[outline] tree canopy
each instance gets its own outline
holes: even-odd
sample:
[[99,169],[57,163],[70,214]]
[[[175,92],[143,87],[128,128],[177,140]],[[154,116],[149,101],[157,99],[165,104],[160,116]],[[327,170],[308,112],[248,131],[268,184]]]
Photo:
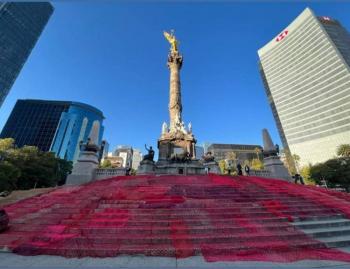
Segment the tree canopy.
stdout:
[[310,175],[312,179],[316,181],[316,183],[322,185],[324,180],[330,188],[339,187],[345,188],[349,193],[350,187],[350,157],[341,157],[337,158],[331,159],[323,163],[317,164],[310,167]]
[[350,157],[350,144],[342,144],[338,146],[337,151],[337,155],[341,157]]
[[42,152],[37,147],[31,146],[25,146],[21,148],[16,148],[14,139],[9,138],[4,139],[0,139],[0,191],[6,190],[25,189],[29,189],[37,187],[49,187],[64,184],[67,176],[72,171],[72,163],[68,161],[57,158],[52,152]]

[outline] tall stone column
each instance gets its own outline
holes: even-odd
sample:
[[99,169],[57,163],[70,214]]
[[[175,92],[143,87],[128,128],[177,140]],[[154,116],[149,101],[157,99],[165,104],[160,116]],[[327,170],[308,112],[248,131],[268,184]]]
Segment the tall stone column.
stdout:
[[170,71],[170,94],[169,103],[170,125],[170,132],[174,132],[178,129],[182,127],[182,111],[181,94],[180,71],[182,64],[183,58],[178,51],[171,51],[168,56],[167,64]]

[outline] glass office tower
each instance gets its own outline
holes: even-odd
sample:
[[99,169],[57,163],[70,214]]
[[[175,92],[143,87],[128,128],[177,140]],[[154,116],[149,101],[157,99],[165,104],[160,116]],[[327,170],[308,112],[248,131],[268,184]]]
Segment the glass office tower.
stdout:
[[53,8],[50,3],[40,2],[21,3],[19,2],[0,2],[0,108],[12,86],[43,30],[53,12]]
[[288,26],[278,35],[258,51],[260,62],[260,71],[268,98],[284,147],[294,154],[299,155],[301,165],[326,161],[336,155],[336,148],[341,144],[350,143],[350,35],[341,25],[338,21],[329,17],[317,17],[308,7]]
[[89,105],[76,102],[37,100],[18,100],[0,135],[0,138],[14,138],[17,146],[20,147],[27,145],[37,146],[41,151],[52,151],[61,158],[72,161],[76,161],[80,154],[79,142],[82,141],[86,142],[92,127],[92,123],[97,119],[100,123],[100,133],[99,143],[101,143],[103,134],[103,128],[102,124],[104,117],[101,111]]

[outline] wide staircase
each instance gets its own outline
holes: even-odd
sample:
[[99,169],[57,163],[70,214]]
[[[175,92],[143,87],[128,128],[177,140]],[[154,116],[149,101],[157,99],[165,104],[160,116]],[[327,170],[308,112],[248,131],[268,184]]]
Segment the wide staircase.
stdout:
[[10,217],[10,229],[0,235],[0,248],[4,251],[11,251],[24,255],[59,255],[67,257],[111,257],[121,255],[139,255],[183,258],[200,254],[208,261],[271,261],[288,262],[305,259],[314,259],[350,261],[350,255],[336,248],[350,245],[350,195],[315,187],[297,185],[280,180],[251,177],[233,177],[214,175],[204,176],[141,176],[119,177],[98,181],[80,186],[59,188],[49,193],[23,200],[5,207]]

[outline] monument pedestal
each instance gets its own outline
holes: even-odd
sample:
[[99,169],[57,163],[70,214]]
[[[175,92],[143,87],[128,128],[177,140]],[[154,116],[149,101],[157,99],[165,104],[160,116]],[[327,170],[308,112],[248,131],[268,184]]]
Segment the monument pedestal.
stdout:
[[221,174],[221,171],[216,161],[212,161],[214,162],[204,162],[203,165],[205,169],[206,169],[208,173]]
[[156,167],[154,161],[148,160],[144,160],[142,161],[141,161],[139,166],[137,170],[137,174],[140,175],[155,174],[156,172]]
[[162,133],[162,134],[158,141],[159,157],[159,163],[166,162],[171,159],[174,159],[181,156],[186,157],[184,154],[187,153],[188,155],[187,157],[193,160],[195,160],[195,147],[196,141],[192,133],[187,133],[187,131],[183,129],[183,130],[179,129],[174,131],[166,132]]
[[279,151],[279,146],[277,145],[273,145],[273,143],[270,134],[269,134],[267,129],[263,129],[262,133],[263,135],[264,150],[263,154],[264,158],[263,160],[264,164],[264,168],[270,173],[270,177],[275,178],[288,180],[290,181],[291,180],[291,176],[289,174],[287,169],[284,165],[280,159],[279,155],[278,157]]
[[164,162],[158,162],[156,168],[156,173],[158,174],[162,174],[183,175],[197,175],[206,174],[206,172],[204,166],[197,160],[190,160],[192,161],[184,162],[170,162],[172,161]]
[[92,181],[94,178],[94,173],[96,168],[98,168],[98,154],[94,152],[90,151],[83,151],[80,156],[76,164],[74,165],[72,173],[67,178],[66,184],[69,185],[78,185],[86,183]]
[[270,172],[270,176],[273,178],[285,179],[290,181],[292,180],[290,175],[289,174],[287,169],[282,162],[278,156],[268,156],[270,157],[265,157],[263,163],[264,161],[264,168],[268,171]]

